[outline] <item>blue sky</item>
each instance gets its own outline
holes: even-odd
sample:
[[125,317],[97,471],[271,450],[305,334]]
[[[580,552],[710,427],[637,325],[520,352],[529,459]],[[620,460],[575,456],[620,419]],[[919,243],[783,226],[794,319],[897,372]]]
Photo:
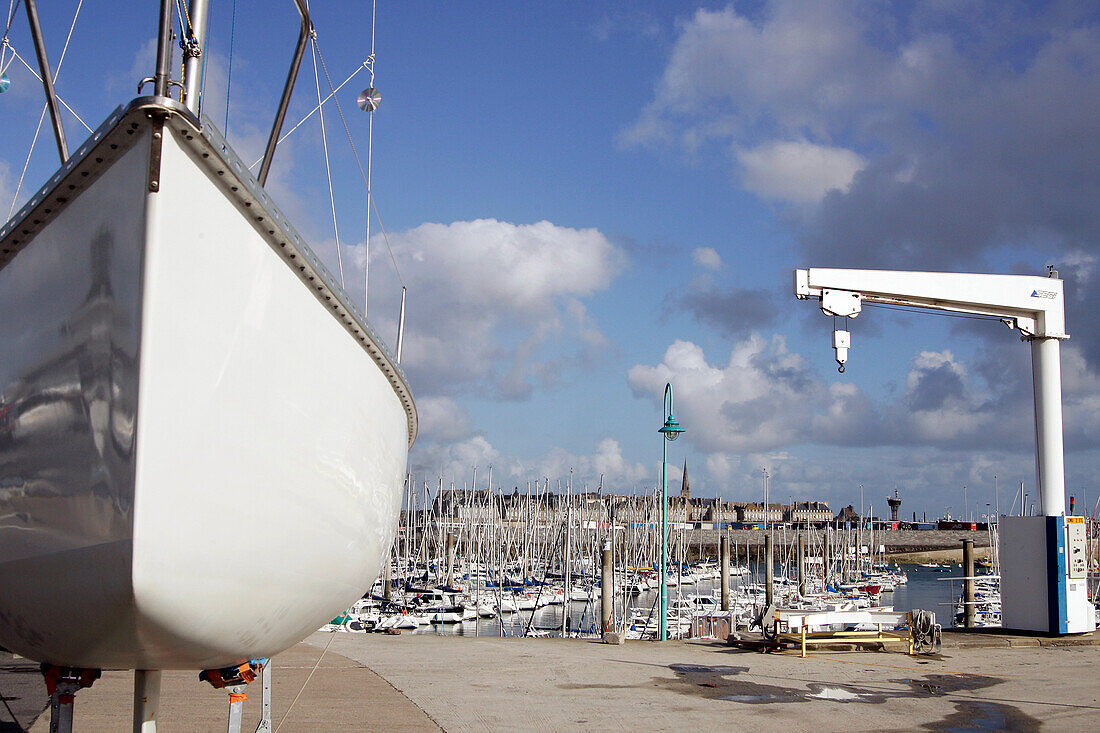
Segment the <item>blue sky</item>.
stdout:
[[[662,387],[672,381],[685,434],[670,450],[674,481],[686,459],[695,493],[741,500],[759,498],[762,466],[768,466],[774,499],[827,499],[834,508],[859,501],[859,485],[880,514],[895,486],[904,498],[902,513],[962,514],[965,484],[972,514],[998,502],[1007,510],[1021,481],[1035,498],[1029,349],[1000,324],[869,308],[850,325],[854,341],[846,374],[835,372],[828,317],[791,295],[794,267],[827,266],[1041,274],[1053,263],[1067,281],[1069,341],[1062,350],[1069,492],[1092,505],[1098,496],[1100,385],[1095,268],[1100,186],[1100,30],[1096,11],[1081,3],[797,2],[476,3],[378,2],[376,84],[384,100],[374,119],[374,195],[400,277],[376,222],[371,233],[369,317],[392,344],[401,280],[410,292],[405,362],[420,409],[423,430],[409,460],[416,481],[467,483],[476,464],[481,487],[492,464],[494,487],[560,479],[627,492],[649,492],[659,478]],[[292,3],[239,2],[214,4],[204,111],[222,129],[229,97],[228,138],[246,160],[259,157],[298,27]],[[93,128],[151,72],[158,5],[85,0],[57,84],[59,93]],[[339,267],[316,115],[279,147],[268,188],[334,271]],[[53,144],[44,128],[18,195],[14,195],[43,102],[38,84],[16,59],[8,69],[13,87],[0,97],[0,206],[27,199],[57,166]],[[335,177],[341,253],[349,292],[363,298],[364,189],[336,109],[329,103],[324,116]],[[371,4],[314,2],[318,46],[334,86],[356,70],[370,52]],[[364,70],[337,95],[359,155],[365,160],[368,117],[354,106],[368,76]],[[56,63],[78,3],[74,0],[40,7],[51,60]],[[307,52],[288,121],[295,124],[317,103],[312,54]],[[33,53],[21,8],[12,23],[11,44],[32,65]],[[86,134],[73,117],[65,118],[72,148]]]

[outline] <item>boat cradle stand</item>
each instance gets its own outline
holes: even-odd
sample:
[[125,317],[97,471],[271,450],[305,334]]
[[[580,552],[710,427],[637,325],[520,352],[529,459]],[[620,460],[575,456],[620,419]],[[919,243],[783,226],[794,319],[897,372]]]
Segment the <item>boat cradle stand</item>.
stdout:
[[261,682],[262,703],[261,708],[261,719],[256,729],[256,733],[266,733],[272,730],[271,721],[271,666],[268,659],[254,659],[240,665],[202,671],[199,676],[200,680],[207,681],[216,689],[225,689],[229,695],[230,708],[227,733],[240,733],[243,719],[243,704],[249,698],[244,693],[245,686],[260,676]]
[[44,663],[40,666],[50,698],[51,714],[50,733],[72,733],[73,711],[76,691],[90,686],[101,677],[101,670],[65,667]]
[[796,629],[792,629],[789,616],[783,626],[778,611],[775,616],[776,640],[799,647],[801,657],[806,658],[807,646],[837,644],[871,644],[884,645],[889,642],[899,642],[906,645],[907,654],[911,656],[915,654],[915,643],[911,613],[898,614],[901,628],[894,629],[884,628],[884,623],[875,623],[875,629],[842,631],[828,631],[810,632],[809,618],[817,614],[804,614]]

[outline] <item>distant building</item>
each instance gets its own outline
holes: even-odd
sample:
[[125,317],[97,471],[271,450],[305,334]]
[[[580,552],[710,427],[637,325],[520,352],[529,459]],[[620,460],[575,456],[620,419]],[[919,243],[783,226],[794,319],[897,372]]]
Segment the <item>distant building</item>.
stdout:
[[845,506],[836,516],[835,519],[838,522],[852,522],[859,523],[860,517],[852,505]]
[[794,523],[817,522],[828,522],[833,519],[833,515],[826,502],[811,501],[813,502],[796,502],[789,507],[785,517],[787,521]]
[[[484,489],[475,490],[454,488],[439,490],[429,509],[415,510],[427,521],[437,521],[449,525],[484,524],[491,523],[511,527],[546,527],[560,522],[567,498],[565,494],[550,492],[548,481],[545,491],[521,494],[518,487],[509,493]],[[669,494],[667,522],[715,528],[738,522],[751,524],[820,523],[832,521],[833,516],[827,502],[805,501],[790,505],[771,503],[765,508],[762,503],[727,501],[717,497],[692,497],[688,469],[685,461],[679,493]],[[606,528],[610,521],[618,526],[637,525],[651,526],[660,522],[660,490],[636,496],[629,496],[586,491],[572,494],[572,518],[586,528]],[[858,521],[858,516],[851,505],[837,514],[837,521]]]
[[779,503],[772,503],[768,505],[766,512],[763,503],[748,503],[739,505],[740,513],[740,521],[750,523],[761,523],[765,521],[772,523],[778,523],[784,521],[785,506]]

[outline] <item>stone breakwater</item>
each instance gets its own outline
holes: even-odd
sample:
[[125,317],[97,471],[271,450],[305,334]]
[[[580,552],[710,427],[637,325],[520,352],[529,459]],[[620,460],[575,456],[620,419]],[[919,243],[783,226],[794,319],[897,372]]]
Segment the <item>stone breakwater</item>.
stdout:
[[[962,540],[973,540],[977,557],[987,557],[990,546],[990,535],[988,531],[946,530],[875,530],[873,537],[865,529],[861,541],[857,530],[832,532],[838,548],[842,548],[846,538],[851,545],[860,542],[876,552],[881,544],[889,558],[904,562],[922,562],[961,559]],[[702,556],[717,557],[720,537],[728,534],[736,555],[743,560],[747,548],[753,560],[763,551],[765,531],[745,529],[723,531],[695,529],[689,534],[684,532],[685,549],[691,558]],[[779,527],[771,530],[776,553],[783,553],[796,541],[799,533],[808,534],[808,554],[818,554],[823,530],[803,530]],[[677,532],[673,531],[670,538],[673,543],[678,542]]]

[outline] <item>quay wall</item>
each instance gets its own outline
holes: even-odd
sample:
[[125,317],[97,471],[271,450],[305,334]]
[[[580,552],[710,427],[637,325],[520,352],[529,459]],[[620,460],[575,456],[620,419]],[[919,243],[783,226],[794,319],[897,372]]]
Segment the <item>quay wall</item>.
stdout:
[[[868,532],[864,531],[862,543],[877,553],[879,545],[884,546],[887,556],[900,561],[922,562],[961,559],[962,540],[973,540],[977,557],[988,557],[991,537],[987,531],[947,530],[900,530],[875,530],[873,546]],[[737,555],[743,558],[746,546],[754,558],[762,551],[766,532],[762,530],[743,529],[719,531],[695,529],[682,535],[688,557],[692,559],[702,556],[717,557],[720,536],[728,535]],[[792,544],[797,542],[798,530],[779,528],[771,531],[776,554],[787,552]],[[847,535],[850,544],[857,543],[858,532],[854,531],[833,533],[837,547],[842,547]],[[815,544],[820,545],[822,533],[816,529],[812,534]],[[673,544],[679,541],[678,532],[671,532],[670,540]]]

